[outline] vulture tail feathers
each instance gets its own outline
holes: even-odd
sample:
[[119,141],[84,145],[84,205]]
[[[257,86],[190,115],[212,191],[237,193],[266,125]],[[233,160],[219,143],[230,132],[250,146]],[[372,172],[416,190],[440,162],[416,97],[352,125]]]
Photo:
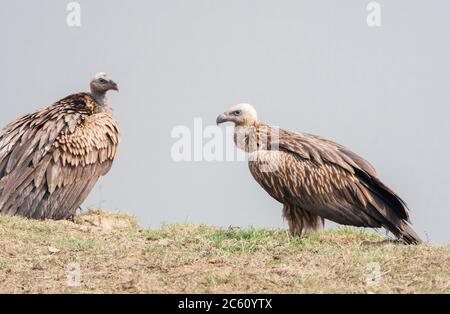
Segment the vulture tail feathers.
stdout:
[[399,237],[408,244],[418,244],[422,242],[423,242],[416,232],[413,229],[409,223],[405,224],[404,230],[400,232]]
[[393,233],[394,235],[408,244],[417,244],[422,242],[421,238],[418,235],[411,227],[409,217],[409,209],[404,201],[392,190],[375,177],[370,176],[358,170],[358,175],[363,178],[363,181],[366,186],[372,193],[372,201],[370,202],[376,212],[375,216],[378,216],[384,227]]

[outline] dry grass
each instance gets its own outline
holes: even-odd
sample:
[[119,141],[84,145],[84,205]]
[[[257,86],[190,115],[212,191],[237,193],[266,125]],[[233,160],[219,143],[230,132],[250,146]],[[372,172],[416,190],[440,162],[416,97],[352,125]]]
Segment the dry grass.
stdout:
[[[279,230],[271,231],[259,229],[219,229],[201,225],[167,225],[156,231],[140,230],[132,217],[98,211],[92,211],[72,221],[33,221],[18,217],[0,216],[0,293],[121,293],[224,292],[325,293],[377,292],[392,293],[450,293],[450,246],[427,245],[409,246],[384,241],[380,235],[364,233],[355,229],[348,228],[317,233],[304,238],[288,238],[286,231]],[[67,284],[77,282],[76,269],[80,265],[80,279],[78,287]]]

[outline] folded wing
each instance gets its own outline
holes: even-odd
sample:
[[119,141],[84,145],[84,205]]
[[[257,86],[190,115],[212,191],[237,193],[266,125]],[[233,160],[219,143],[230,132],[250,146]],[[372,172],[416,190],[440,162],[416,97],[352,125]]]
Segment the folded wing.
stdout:
[[[257,181],[270,195],[282,203],[297,206],[314,214],[341,224],[366,227],[384,227],[409,243],[420,242],[419,238],[409,225],[409,210],[406,204],[398,195],[379,180],[372,165],[361,157],[342,146],[329,140],[313,135],[296,133],[283,130],[279,130],[277,144],[279,151],[256,151],[250,163],[250,170]],[[266,171],[268,163],[275,165],[272,171]]]

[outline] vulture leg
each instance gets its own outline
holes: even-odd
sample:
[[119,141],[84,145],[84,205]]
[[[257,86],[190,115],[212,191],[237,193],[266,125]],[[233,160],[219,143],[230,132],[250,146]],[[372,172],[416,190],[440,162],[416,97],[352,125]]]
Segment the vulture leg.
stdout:
[[318,230],[322,228],[324,224],[324,219],[305,210],[297,206],[292,205],[288,204],[284,204],[283,211],[283,217],[287,220],[289,228],[289,232],[291,236],[299,236],[306,235],[310,233]]

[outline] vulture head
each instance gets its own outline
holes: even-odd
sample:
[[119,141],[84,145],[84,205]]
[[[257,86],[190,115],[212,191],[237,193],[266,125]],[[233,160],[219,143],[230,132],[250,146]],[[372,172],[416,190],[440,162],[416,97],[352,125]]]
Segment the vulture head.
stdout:
[[112,90],[119,91],[118,84],[113,81],[107,74],[103,73],[97,73],[91,80],[90,85],[91,93],[94,95],[104,95],[107,91]]
[[257,113],[255,109],[249,104],[245,103],[242,103],[237,105],[233,106],[225,112],[217,117],[216,121],[217,125],[227,122],[233,122],[237,126],[249,126],[253,125],[258,121],[257,117]]

